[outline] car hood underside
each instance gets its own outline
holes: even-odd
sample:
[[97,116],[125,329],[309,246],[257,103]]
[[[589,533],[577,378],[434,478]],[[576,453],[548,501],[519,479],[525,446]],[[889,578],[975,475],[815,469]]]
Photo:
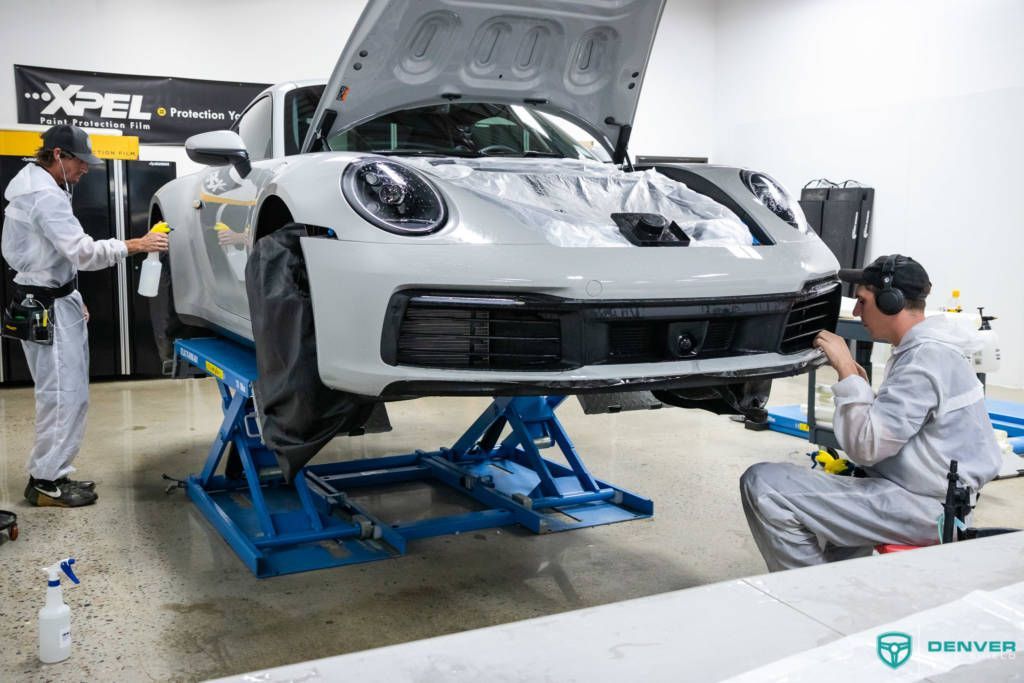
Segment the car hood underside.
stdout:
[[637,102],[665,0],[549,0],[478,2],[459,0],[370,0],[343,50],[319,104],[303,150],[313,150],[316,139],[329,136],[387,112],[456,101],[526,104],[564,114],[594,132],[611,151],[623,127],[632,125]]

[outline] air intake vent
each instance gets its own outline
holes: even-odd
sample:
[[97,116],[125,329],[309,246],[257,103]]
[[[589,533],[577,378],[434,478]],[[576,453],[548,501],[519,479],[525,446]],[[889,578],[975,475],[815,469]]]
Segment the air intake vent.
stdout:
[[393,294],[381,338],[381,359],[389,365],[472,370],[555,371],[600,365],[676,362],[775,352],[790,353],[809,348],[818,330],[835,328],[841,291],[834,278],[829,282],[820,282],[799,294],[722,299],[593,302],[572,300],[536,294],[433,291],[409,291]]
[[622,363],[651,362],[663,360],[667,357],[665,349],[666,343],[667,325],[662,322],[654,322],[645,321],[634,323],[609,323],[609,339],[608,358],[606,362],[615,364]]
[[411,301],[405,313],[398,339],[398,362],[405,365],[472,369],[545,370],[561,368],[561,333],[559,319],[536,312],[510,309],[467,309],[426,305]]
[[728,350],[732,342],[736,321],[731,319],[715,319],[710,321],[708,329],[703,345],[703,350],[705,353]]
[[787,319],[779,349],[781,353],[792,353],[811,348],[814,339],[821,330],[834,330],[838,319],[841,292],[837,282],[833,289],[813,297],[795,302]]

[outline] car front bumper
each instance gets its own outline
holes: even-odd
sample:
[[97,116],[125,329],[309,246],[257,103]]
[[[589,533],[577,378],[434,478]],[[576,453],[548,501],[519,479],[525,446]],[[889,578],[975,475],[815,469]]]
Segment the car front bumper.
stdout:
[[[665,356],[654,362],[629,362],[629,355],[592,363],[585,352],[560,360],[562,367],[531,369],[512,367],[426,367],[422,356],[402,358],[396,351],[395,301],[405,292],[440,292],[471,300],[480,293],[516,299],[539,297],[583,310],[614,310],[619,321],[634,321],[654,316],[660,325],[694,317],[678,307],[703,311],[706,316],[734,316],[744,311],[786,317],[783,308],[802,298],[806,282],[831,276],[833,265],[811,242],[756,249],[700,248],[699,267],[686,274],[676,250],[624,248],[562,248],[539,245],[394,245],[305,237],[302,243],[309,279],[315,322],[319,373],[326,386],[365,396],[393,398],[428,395],[575,393],[702,386],[796,374],[823,362],[821,352],[807,347],[787,354],[763,345],[738,344],[737,349],[704,357]],[[761,324],[759,318],[745,323],[752,328]]]

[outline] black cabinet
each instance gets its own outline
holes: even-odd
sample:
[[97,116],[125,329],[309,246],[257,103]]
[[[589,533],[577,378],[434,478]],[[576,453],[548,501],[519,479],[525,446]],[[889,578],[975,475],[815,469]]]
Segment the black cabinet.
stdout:
[[[79,290],[90,314],[88,326],[90,362],[90,377],[111,377],[119,374],[121,363],[119,347],[120,332],[116,268],[106,268],[101,270],[79,273]],[[116,238],[112,209],[111,165],[116,162],[106,161],[102,167],[93,167],[73,189],[72,203],[73,211],[87,234],[96,241]]]
[[[0,344],[0,378],[6,382],[31,382],[31,376],[21,347],[21,343],[16,340],[4,338]],[[2,196],[9,183],[13,178],[29,160],[18,157],[0,156],[0,196]],[[0,259],[0,269],[2,273],[0,280],[0,300],[5,307],[12,291],[14,272],[7,266],[6,262]],[[3,208],[7,207],[8,201],[3,198],[2,203]]]
[[[136,295],[137,277],[143,256],[134,256],[118,266],[97,271],[79,273],[79,289],[90,314],[89,330],[90,378],[112,378],[130,376],[153,377],[161,374],[149,316],[149,300]],[[106,161],[103,166],[92,167],[74,188],[72,203],[74,212],[87,234],[96,240],[142,236],[149,228],[149,202],[158,188],[175,177],[175,165],[170,162],[124,161]],[[0,344],[0,383],[30,383],[31,378],[20,342],[4,338]],[[0,194],[30,159],[0,155]],[[14,272],[0,258],[0,300],[6,305],[12,290]]]
[[824,205],[828,197],[828,188],[804,188],[801,195],[800,204],[811,227],[820,237],[821,234]]
[[[874,195],[874,188],[834,186],[832,187],[804,188],[801,194],[800,204],[811,226],[821,237],[840,263],[840,268],[859,268],[863,265],[870,229]],[[853,285],[845,285],[844,295],[852,296]]]
[[[128,308],[129,333],[132,374],[138,376],[160,376],[162,369],[162,363],[154,339],[150,313],[150,299],[137,294],[139,276],[145,255],[135,255],[128,260],[128,284],[127,288],[130,304]],[[142,237],[150,228],[149,210],[152,197],[159,188],[176,177],[175,164],[171,162],[143,161],[128,161],[126,165],[126,233],[129,238]]]

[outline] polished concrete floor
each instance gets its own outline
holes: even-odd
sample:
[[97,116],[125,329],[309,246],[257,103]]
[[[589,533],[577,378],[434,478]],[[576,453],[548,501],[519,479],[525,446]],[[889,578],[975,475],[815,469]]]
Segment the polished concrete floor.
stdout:
[[[31,389],[0,389],[0,507],[18,512],[22,537],[0,546],[0,681],[42,680],[97,681],[196,680],[380,646],[762,573],[765,569],[749,535],[739,502],[736,480],[748,465],[763,460],[806,462],[807,443],[775,433],[746,431],[726,417],[677,409],[587,417],[573,399],[558,412],[589,467],[599,477],[654,499],[654,519],[543,536],[508,528],[412,542],[408,555],[394,560],[261,580],[255,579],[178,490],[166,494],[162,473],[179,477],[198,470],[220,421],[219,398],[212,380],[93,384],[88,432],[78,463],[80,476],[98,480],[101,500],[93,507],[73,510],[33,509],[22,500],[25,455],[32,441],[33,407]],[[394,432],[334,441],[318,459],[370,457],[450,444],[487,403],[483,399],[423,399],[389,406]],[[40,666],[35,655],[35,620],[46,586],[39,568],[70,554],[83,584],[65,591],[73,616],[74,653],[69,662]],[[978,524],[1024,526],[1024,479],[998,481],[987,487],[977,514]],[[802,377],[776,382],[772,404],[800,402],[806,389]],[[430,490],[408,491],[404,501],[446,502]],[[1024,392],[993,389],[990,396],[1024,402]],[[681,614],[679,619],[703,619],[707,615]]]

